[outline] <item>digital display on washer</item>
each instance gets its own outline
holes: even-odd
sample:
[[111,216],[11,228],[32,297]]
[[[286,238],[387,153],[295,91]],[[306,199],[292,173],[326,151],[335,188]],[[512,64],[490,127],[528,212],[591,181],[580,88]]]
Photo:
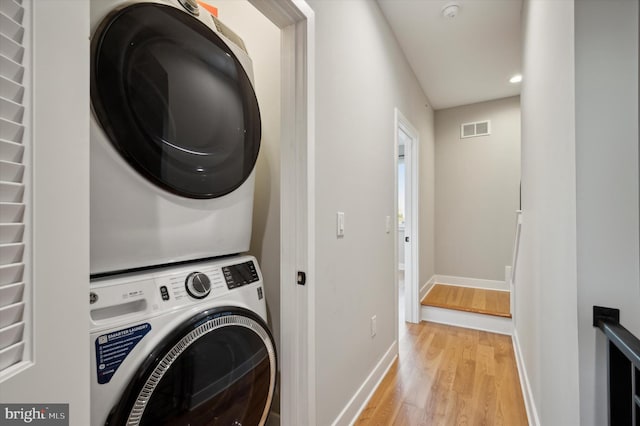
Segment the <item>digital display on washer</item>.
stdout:
[[244,263],[222,267],[222,271],[228,288],[232,289],[258,281],[259,279],[257,271],[253,261],[249,261]]

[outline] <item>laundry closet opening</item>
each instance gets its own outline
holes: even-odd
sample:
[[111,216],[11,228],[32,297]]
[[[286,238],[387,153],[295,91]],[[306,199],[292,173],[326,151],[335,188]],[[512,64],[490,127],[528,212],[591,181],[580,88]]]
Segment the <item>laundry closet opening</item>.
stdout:
[[[192,416],[197,423],[207,423],[221,406],[234,405],[224,414],[254,424],[264,424],[271,408],[278,412],[276,357],[279,333],[280,253],[280,44],[281,30],[247,1],[212,1],[212,13],[194,1],[156,2],[95,1],[90,7],[91,43],[91,275],[91,397],[92,425],[106,422],[163,422],[176,416]],[[164,384],[173,389],[188,389],[170,403],[157,402],[167,413],[156,419],[159,410],[147,411],[133,399],[149,400]],[[216,387],[231,388],[240,376],[247,394],[258,398],[246,405],[240,397],[218,402]],[[205,376],[197,372],[194,359],[210,359],[211,375]],[[177,357],[175,365],[191,365],[195,368],[175,369],[169,356]],[[153,364],[157,359],[165,359],[160,367]]]

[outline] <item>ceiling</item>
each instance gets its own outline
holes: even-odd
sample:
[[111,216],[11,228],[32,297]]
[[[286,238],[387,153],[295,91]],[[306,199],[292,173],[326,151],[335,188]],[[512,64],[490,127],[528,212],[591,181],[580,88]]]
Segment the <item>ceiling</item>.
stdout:
[[455,18],[444,18],[441,13],[444,6],[452,2],[448,0],[377,0],[431,105],[435,110],[517,95],[520,93],[520,84],[509,83],[509,77],[521,72],[521,18],[522,0],[456,0],[460,7],[458,14]]

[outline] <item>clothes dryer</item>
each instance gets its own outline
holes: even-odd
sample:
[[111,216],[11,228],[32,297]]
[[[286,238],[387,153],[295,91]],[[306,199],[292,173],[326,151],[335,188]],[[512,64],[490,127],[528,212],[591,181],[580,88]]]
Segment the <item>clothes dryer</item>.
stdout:
[[239,425],[250,426],[265,424],[269,412],[275,386],[277,362],[274,343],[266,324],[266,311],[261,273],[253,256],[241,256],[212,261],[94,280],[90,293],[91,403],[91,426],[116,425]]
[[90,161],[91,170],[90,199],[91,275],[96,276],[140,268],[247,252],[250,244],[254,188],[254,169],[260,145],[261,131],[260,113],[252,82],[252,64],[241,38],[192,0],[156,0],[152,1],[92,0],[91,5],[91,84]]

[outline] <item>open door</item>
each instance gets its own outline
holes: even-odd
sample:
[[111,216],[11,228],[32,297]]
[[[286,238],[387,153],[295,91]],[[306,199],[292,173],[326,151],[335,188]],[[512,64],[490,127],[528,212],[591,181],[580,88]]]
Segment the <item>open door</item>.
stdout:
[[[399,262],[395,262],[400,270],[397,286],[400,293],[401,279],[404,285],[403,297],[404,301],[404,318],[406,322],[416,323],[420,321],[419,314],[418,249],[418,132],[397,108],[395,114],[395,138],[397,157],[397,188],[398,195],[397,200],[398,210],[397,232],[399,245],[397,250]],[[402,305],[399,310],[403,309]]]

